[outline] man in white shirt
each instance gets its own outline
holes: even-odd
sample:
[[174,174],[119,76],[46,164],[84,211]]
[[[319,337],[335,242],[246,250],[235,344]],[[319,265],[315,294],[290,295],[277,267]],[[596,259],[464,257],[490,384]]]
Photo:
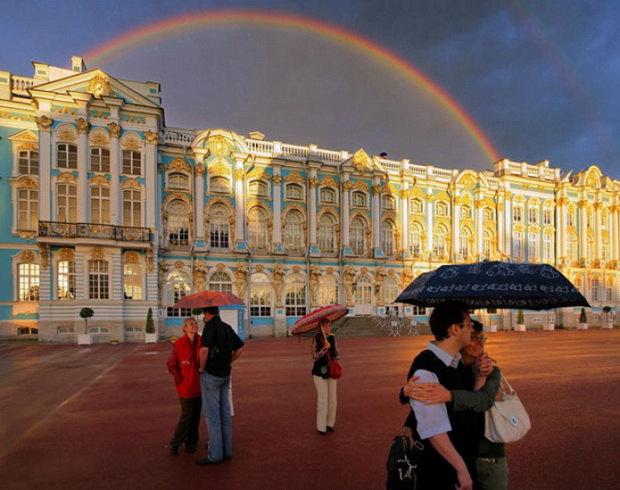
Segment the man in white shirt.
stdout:
[[[411,400],[412,411],[405,424],[414,431],[415,438],[425,446],[421,453],[417,471],[418,489],[427,490],[472,490],[478,438],[474,429],[476,425],[474,419],[475,415],[474,411],[454,412],[451,406],[444,403],[431,405]],[[449,301],[435,307],[429,321],[435,340],[429,343],[426,350],[421,352],[413,361],[407,379],[415,376],[419,377],[418,382],[429,382],[440,383],[449,389],[473,390],[473,385],[470,369],[466,368],[461,361],[460,350],[471,343],[472,323],[467,306],[463,303]]]

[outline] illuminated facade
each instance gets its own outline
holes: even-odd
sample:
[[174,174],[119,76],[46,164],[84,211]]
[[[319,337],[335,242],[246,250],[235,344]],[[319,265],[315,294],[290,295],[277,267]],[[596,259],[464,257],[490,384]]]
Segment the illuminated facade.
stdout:
[[[85,331],[79,311],[86,306],[96,311],[88,326],[97,340],[143,340],[147,310],[153,308],[161,339],[180,332],[181,319],[190,312],[170,308],[182,295],[206,289],[234,292],[246,301],[242,328],[252,337],[285,336],[297,318],[317,306],[333,303],[347,304],[352,315],[384,314],[395,297],[414,277],[439,265],[491,259],[549,263],[559,268],[582,290],[591,303],[590,324],[599,326],[612,318],[620,302],[620,181],[604,176],[595,165],[579,173],[563,173],[545,161],[532,165],[500,159],[492,171],[450,170],[369,156],[361,149],[354,153],[268,141],[258,132],[245,137],[226,130],[190,130],[165,127],[158,84],[118,80],[99,69],[87,70],[80,58],[73,57],[71,71],[36,63],[33,79],[0,72],[0,261],[8,286],[0,292],[0,336],[14,338],[36,336],[42,341],[74,341],[75,334]],[[579,311],[565,309],[559,312],[528,314],[528,324],[576,325]],[[489,325],[508,326],[515,312],[478,312]],[[424,319],[425,312],[400,304],[397,313]]]

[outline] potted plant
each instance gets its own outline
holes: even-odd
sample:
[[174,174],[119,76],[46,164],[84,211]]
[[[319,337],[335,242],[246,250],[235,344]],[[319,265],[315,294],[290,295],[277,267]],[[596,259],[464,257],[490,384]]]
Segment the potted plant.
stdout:
[[88,331],[88,319],[94,316],[94,312],[90,307],[85,307],[81,309],[79,314],[81,318],[83,318],[85,322],[85,334],[78,334],[78,339],[77,341],[78,345],[91,345],[92,342],[90,333]]
[[577,328],[581,330],[587,330],[588,328],[588,322],[586,313],[585,308],[582,308],[580,313],[579,322]]
[[526,327],[524,318],[524,314],[523,310],[519,309],[518,311],[516,324],[515,327],[515,331],[526,331]]
[[145,330],[145,343],[157,343],[157,336],[154,323],[153,316],[152,308],[149,307],[147,315]]
[[602,328],[607,329],[612,329],[613,327],[613,322],[610,318],[610,314],[612,310],[613,309],[609,306],[605,306],[601,309],[605,314],[603,323]]

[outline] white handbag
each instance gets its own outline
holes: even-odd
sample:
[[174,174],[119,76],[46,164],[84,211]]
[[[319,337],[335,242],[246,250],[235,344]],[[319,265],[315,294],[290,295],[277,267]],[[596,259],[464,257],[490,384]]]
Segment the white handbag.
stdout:
[[530,430],[531,426],[530,419],[516,392],[502,374],[502,383],[503,395],[502,400],[496,401],[494,406],[485,412],[485,438],[492,442],[503,443],[513,442],[519,440]]

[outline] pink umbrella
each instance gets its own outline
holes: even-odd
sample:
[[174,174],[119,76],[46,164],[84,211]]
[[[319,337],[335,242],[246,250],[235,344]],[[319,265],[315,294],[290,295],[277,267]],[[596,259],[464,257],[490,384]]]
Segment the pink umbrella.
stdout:
[[243,304],[243,300],[231,293],[210,291],[203,291],[185,296],[178,300],[173,307],[176,308],[200,308]]
[[294,323],[294,327],[292,331],[292,335],[299,335],[318,329],[320,320],[326,318],[333,322],[345,316],[348,312],[348,307],[336,304],[322,307],[307,314]]

